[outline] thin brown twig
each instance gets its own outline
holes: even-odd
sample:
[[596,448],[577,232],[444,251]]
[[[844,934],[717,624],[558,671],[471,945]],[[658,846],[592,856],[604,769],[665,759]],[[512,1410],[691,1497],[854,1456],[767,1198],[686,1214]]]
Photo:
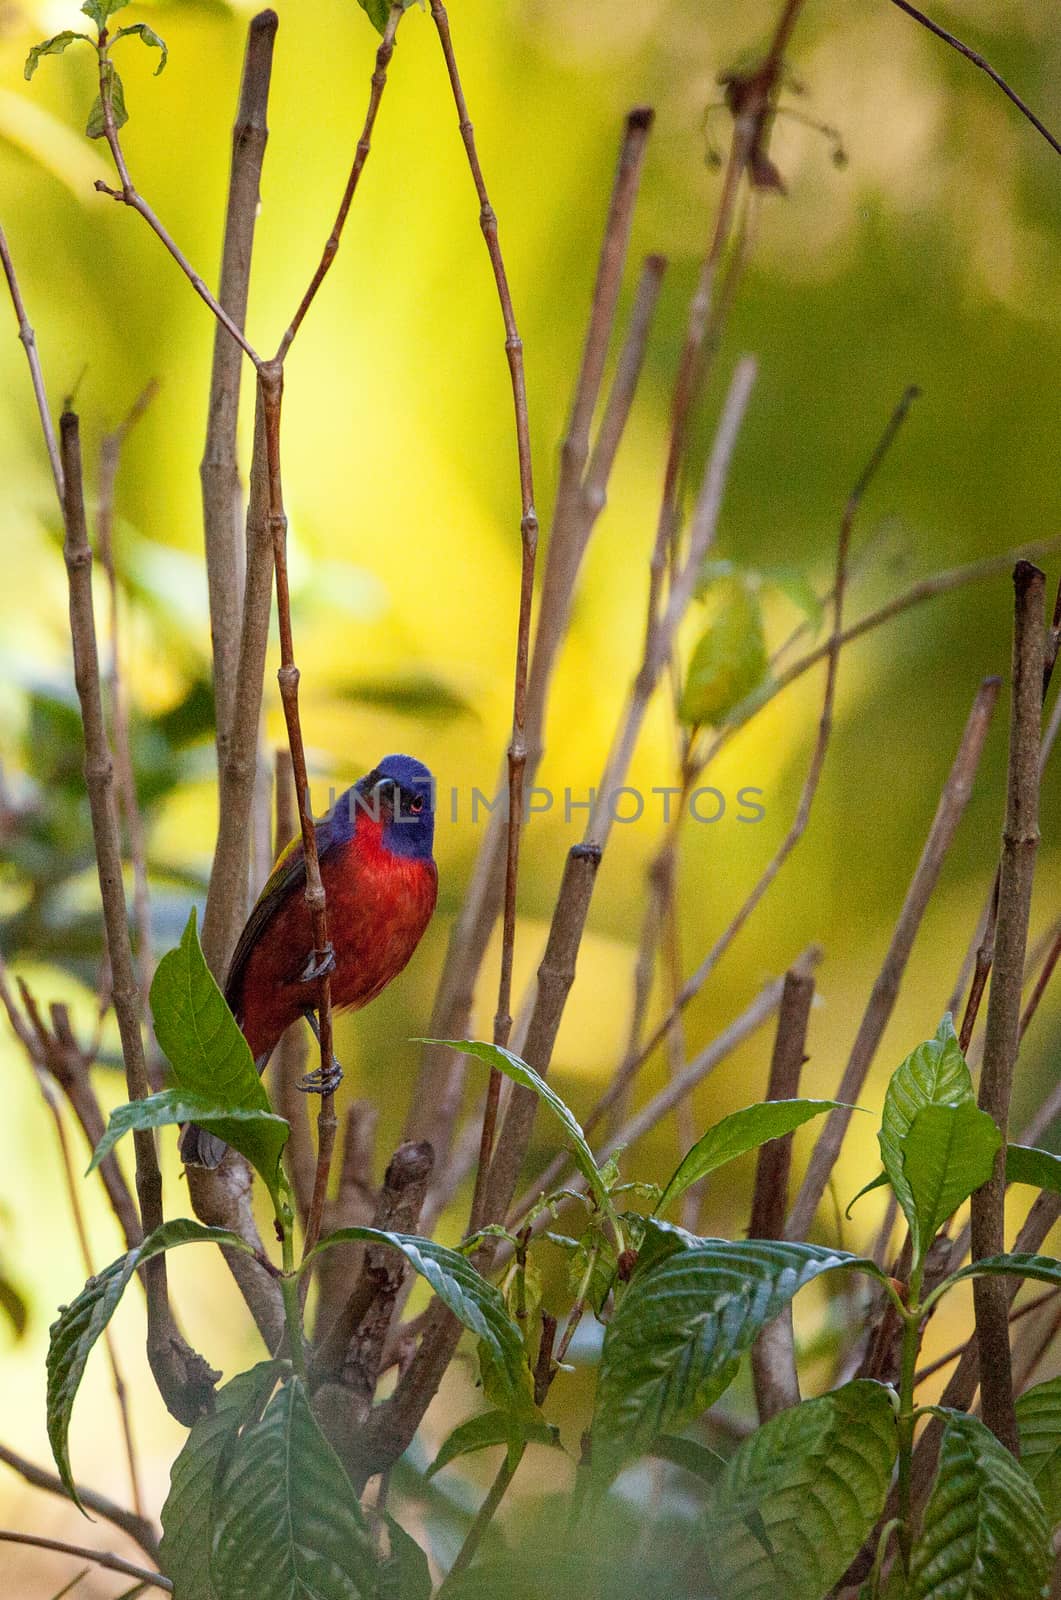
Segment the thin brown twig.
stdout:
[[[75,676],[84,733],[85,767],[108,954],[113,977],[112,998],[120,1035],[130,1100],[146,1098],[149,1088],[140,1023],[140,1005],[128,926],[114,795],[113,765],[104,722],[91,578],[92,552],[87,538],[78,418],[66,410],[59,421],[64,489],[64,556],[68,573],[70,624]],[[188,1425],[211,1406],[216,1375],[187,1344],[177,1330],[169,1303],[164,1255],[159,1255],[143,1268],[148,1308],[148,1356],[161,1393],[173,1414]],[[151,1132],[134,1132],[137,1189],[143,1228],[149,1234],[163,1221],[161,1175]]]
[[745,900],[694,972],[680,988],[670,1011],[626,1069],[634,1073],[671,1029],[675,1017],[703,986],[742,929],[805,834],[821,778],[832,732],[832,718],[843,637],[843,596],[847,587],[848,554],[855,520],[867,491],[896,438],[919,391],[912,386],[904,392],[843,507],[832,588],[832,631],[826,646],[826,685],[815,744],[792,825]]
[[276,361],[283,361],[337,254],[348,214],[365,164],[370,152],[372,135],[387,79],[387,70],[395,48],[395,35],[405,7],[405,0],[394,0],[390,7],[380,44],[377,49],[368,105],[361,134],[355,149],[355,156],[332,230],[327,240],[319,263],[277,351]]
[[0,264],[2,264],[18,326],[18,336],[24,347],[29,368],[40,421],[57,496],[61,505],[63,496],[63,475],[58,443],[47,399],[47,394],[33,327],[29,322],[6,236],[0,226]]
[[[978,689],[928,834],[879,973],[875,981],[835,1098],[849,1106],[857,1100],[896,1001],[901,983],[926,907],[936,887],[942,866],[967,805],[999,690],[999,680],[987,679]],[[852,1114],[849,1109],[831,1112],[819,1137],[788,1220],[787,1237],[805,1238],[834,1166]]]
[[[805,1055],[807,1030],[815,985],[813,973],[791,968],[785,977],[768,1080],[767,1101],[791,1099],[798,1097]],[[751,1366],[760,1423],[799,1402],[800,1394],[791,1314],[783,1314],[763,1329],[751,1350]],[[760,1147],[749,1222],[749,1237],[760,1239],[783,1239],[794,1136],[789,1135]]]
[[1000,89],[1057,154],[1061,155],[1061,144],[1024,101],[980,53],[974,50],[948,31],[933,21],[906,0],[892,0],[893,4],[984,72]]
[[[215,328],[205,441],[200,473],[211,635],[218,773],[225,768],[232,725],[239,658],[244,572],[241,497],[237,453],[237,438],[243,353],[220,323]],[[267,111],[278,19],[275,10],[266,10],[253,17],[248,28],[240,90],[233,128],[231,161],[218,295],[219,302],[241,331],[245,328],[251,267],[264,157],[268,138]]]
[[[610,341],[633,207],[639,182],[651,115],[643,107],[628,114],[604,235],[586,344],[572,404],[572,420],[563,444],[561,474],[546,557],[527,692],[526,728],[527,762],[525,785],[533,782],[543,752],[545,711],[555,661],[566,632],[578,574],[591,534],[605,505],[609,478],[636,393],[665,264],[661,256],[646,258],[634,305],[585,476],[576,478],[571,466],[584,455],[575,418],[594,413],[602,380],[597,352]],[[499,806],[492,812],[459,915],[455,920],[433,1009],[431,1031],[434,1037],[461,1037],[466,1033],[473,989],[503,899],[507,820]],[[430,1134],[441,1159],[448,1155],[461,1103],[466,1061],[441,1047],[428,1045],[424,1049],[417,1086],[411,1098],[407,1134]],[[429,1199],[426,1219],[436,1216]]]
[[10,1530],[0,1529],[0,1542],[19,1544],[69,1555],[90,1561],[100,1567],[139,1579],[146,1584],[169,1592],[173,1591],[173,1582],[160,1573],[142,1568],[111,1552],[104,1552],[62,1541]]
[[[480,207],[480,225],[490,260],[502,314],[514,409],[521,505],[521,564],[514,676],[512,730],[508,753],[508,802],[503,925],[497,1006],[493,1034],[495,1044],[507,1046],[511,1030],[511,995],[524,784],[527,760],[526,715],[533,592],[539,522],[534,504],[533,472],[523,352],[499,238],[498,222],[488,194],[454,50],[448,14],[442,0],[431,0],[431,13],[441,45],[465,151]],[[492,1067],[484,1113],[479,1163],[469,1225],[474,1232],[481,1224],[500,1093],[501,1074]]]
[[[996,931],[978,1105],[997,1122],[1002,1136],[991,1179],[971,1196],[972,1252],[975,1259],[1004,1252],[1005,1149],[1015,1061],[1017,1056],[1028,923],[1038,839],[1039,763],[1045,633],[1043,572],[1026,561],[1014,569],[1015,611],[1010,752]],[[1005,1286],[994,1279],[976,1278],[973,1285],[984,1422],[1014,1455],[1019,1455],[1019,1439],[1014,1408]]]
[[[78,1499],[88,1510],[110,1522],[136,1542],[152,1560],[158,1560],[159,1539],[154,1524],[147,1518],[118,1505],[92,1488],[77,1486]],[[5,1445],[0,1444],[0,1461],[17,1473],[32,1487],[54,1495],[69,1503],[68,1490],[57,1475],[30,1461]]]
[[[745,1009],[688,1062],[681,1075],[671,1080],[639,1110],[631,1116],[602,1143],[598,1155],[601,1162],[621,1147],[628,1147],[651,1131],[687,1095],[773,1016],[780,1006],[785,982],[779,978],[768,982]],[[509,1229],[517,1227],[529,1210],[561,1180],[576,1193],[581,1191],[580,1179],[566,1179],[571,1159],[564,1153],[557,1157],[511,1207],[507,1221]],[[810,946],[797,957],[791,970],[810,973],[823,957],[820,947]]]
[[107,29],[101,30],[98,79],[104,133],[121,185],[117,190],[100,180],[96,180],[94,188],[138,212],[159,239],[216,319],[257,367],[261,366],[261,359],[245,337],[241,329],[215,297],[201,276],[195,270],[151,206],[135,189],[124,155],[115,121],[112,99],[112,70],[106,56]]
[[[915,1383],[919,1385],[947,1366],[961,1358],[970,1342],[966,1340],[916,1370]],[[1009,1311],[1008,1320],[1011,1326],[1030,1313],[1038,1310],[1048,1303],[1057,1299],[1061,1291],[1050,1289],[1040,1295]]]
[[[115,487],[123,443],[147,409],[158,390],[157,379],[149,382],[118,426],[104,436],[100,447],[97,504],[97,549],[107,578],[109,605],[109,638],[110,658],[107,674],[110,708],[110,729],[114,747],[116,790],[124,820],[133,875],[133,907],[137,938],[137,962],[143,1019],[152,1039],[150,1019],[145,1002],[155,972],[145,829],[138,799],[131,745],[129,707],[125,695],[122,669],[118,580],[113,548]],[[152,1050],[148,1057],[148,1075],[153,1089],[162,1088],[162,1073]]]

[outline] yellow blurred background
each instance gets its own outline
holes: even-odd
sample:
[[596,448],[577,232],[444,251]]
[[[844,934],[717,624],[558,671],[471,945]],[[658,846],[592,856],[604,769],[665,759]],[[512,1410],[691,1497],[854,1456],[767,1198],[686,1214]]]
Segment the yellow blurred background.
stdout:
[[[782,115],[771,148],[790,192],[761,204],[755,252],[695,428],[698,465],[736,355],[753,351],[761,365],[720,528],[719,553],[754,567],[794,563],[827,589],[840,511],[855,476],[906,383],[925,392],[865,506],[858,538],[876,549],[852,590],[852,616],[930,572],[1061,532],[1056,396],[1061,344],[1061,165],[988,81],[881,0],[854,8],[810,0],[793,42],[787,105],[838,127],[849,163],[838,170],[822,135]],[[404,18],[371,154],[336,264],[288,361],[283,442],[302,706],[317,808],[389,750],[411,750],[461,795],[458,822],[439,817],[440,911],[407,975],[366,1015],[339,1024],[347,1094],[379,1097],[381,1166],[396,1139],[447,936],[480,834],[466,797],[493,786],[510,716],[520,506],[503,332],[435,30],[415,8]],[[764,45],[775,0],[454,1],[451,21],[525,344],[539,510],[547,522],[623,113],[636,102],[656,107],[623,307],[645,251],[670,259],[641,389],[587,564],[551,703],[541,785],[583,796],[596,781],[640,646],[672,376],[720,181],[704,157],[727,133],[722,115],[703,123],[718,73]],[[208,667],[198,479],[213,332],[209,316],[137,216],[92,191],[106,152],[80,134],[93,91],[89,51],[44,60],[32,85],[21,74],[30,44],[79,20],[74,0],[0,3],[0,210],[40,347],[53,408],[75,387],[89,458],[150,378],[162,387],[125,449],[117,494],[119,563],[136,595],[125,607],[128,679],[143,716],[163,714]],[[1008,669],[1009,589],[1004,579],[931,603],[844,653],[835,734],[807,838],[686,1019],[688,1052],[703,1045],[810,941],[824,945],[805,1092],[833,1093],[979,679]],[[376,37],[354,0],[282,0],[248,329],[259,348],[275,344],[319,258],[360,129]],[[122,140],[136,181],[208,282],[217,272],[231,128],[249,5],[174,0],[130,7],[168,41],[168,70],[132,39],[121,46],[130,121]],[[22,758],[31,690],[70,690],[65,580],[52,489],[13,319],[0,306],[0,538],[0,757],[12,795],[26,794]],[[0,1258],[31,1306],[26,1338],[2,1345],[0,1440],[45,1463],[43,1364],[49,1318],[83,1281],[48,1115],[22,1055],[0,1034]],[[724,925],[790,826],[818,717],[821,681],[811,674],[729,744],[711,779],[731,802],[719,823],[685,829],[680,934],[691,967]],[[613,832],[555,1059],[555,1083],[578,1111],[588,1107],[623,1051],[647,864],[659,839],[658,810]],[[996,860],[1006,750],[1002,714],[863,1100],[876,1113],[888,1070],[937,1024]],[[1007,74],[1049,125],[1061,126],[1061,20],[1038,0],[967,0],[935,11]],[[174,869],[158,937],[171,944],[192,896],[176,879],[207,870],[215,815],[210,745],[200,744],[152,831],[152,858]],[[170,1269],[191,1338],[227,1376],[259,1353],[222,1264],[180,1251]],[[146,1499],[157,1511],[182,1434],[155,1396],[142,1352],[143,1310],[133,1290],[113,1326],[134,1404]],[[565,823],[561,803],[527,830],[516,957],[521,986],[539,958],[565,854],[585,813]],[[74,1414],[73,1457],[79,1477],[123,1500],[128,1493],[109,1380],[98,1352]],[[0,1523],[110,1546],[118,1539],[0,1469]],[[764,1093],[769,1029],[729,1059],[696,1098],[696,1127]],[[1056,1077],[1059,1011],[1049,994],[1024,1054],[1017,1120]],[[72,1573],[69,1562],[5,1547],[3,1595],[47,1600]],[[654,707],[628,781],[644,790],[673,781],[673,728],[663,703]],[[1060,806],[1048,782],[1033,932],[1058,916]],[[67,999],[87,1029],[94,998],[70,973],[21,951],[14,964],[43,999]],[[836,1175],[842,1203],[877,1169],[873,1117],[857,1118]],[[752,1169],[742,1164],[709,1197],[711,1231],[742,1227]],[[632,1174],[665,1178],[678,1153],[670,1122],[627,1159]],[[118,1233],[93,1183],[83,1186],[98,1266],[119,1252]],[[882,1213],[873,1195],[846,1224],[823,1205],[822,1236],[865,1242]],[[435,1444],[474,1400],[458,1372],[426,1429]],[[187,1209],[172,1140],[162,1137],[169,1214]],[[732,799],[743,785],[763,789],[765,820],[739,826]],[[489,1034],[497,948],[480,981],[475,1031]],[[930,1352],[946,1348],[962,1325],[957,1304],[932,1332]],[[19,911],[18,876],[0,874],[0,915]],[[767,631],[779,642],[796,616],[771,599]],[[92,1573],[77,1593],[119,1595],[122,1580]],[[273,672],[268,673],[268,734],[283,740]],[[809,1338],[824,1302],[809,1295],[801,1316]],[[117,1074],[99,1076],[108,1105],[124,1098]],[[538,1125],[536,1161],[553,1149],[553,1129]],[[73,891],[94,904],[90,868]]]

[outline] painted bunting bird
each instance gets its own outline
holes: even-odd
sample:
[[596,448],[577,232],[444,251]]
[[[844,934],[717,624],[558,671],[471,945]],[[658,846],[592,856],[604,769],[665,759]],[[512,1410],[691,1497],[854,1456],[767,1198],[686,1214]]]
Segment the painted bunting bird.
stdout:
[[[377,996],[408,963],[433,914],[437,895],[437,869],[433,858],[434,798],[432,774],[420,761],[401,754],[389,755],[341,796],[316,829],[321,876],[326,895],[330,947],[323,968],[331,973],[331,997],[334,1010],[361,1008]],[[315,965],[312,920],[305,899],[306,870],[300,835],[281,853],[237,943],[226,980],[225,997],[249,1045],[260,1073],[286,1029],[304,1015],[316,1031],[315,1014],[322,967]],[[227,1148],[222,1139],[190,1123],[182,1131],[180,1149],[185,1163],[216,1168]],[[332,1092],[342,1076],[335,1062],[331,1073],[311,1072],[298,1086],[308,1092]]]

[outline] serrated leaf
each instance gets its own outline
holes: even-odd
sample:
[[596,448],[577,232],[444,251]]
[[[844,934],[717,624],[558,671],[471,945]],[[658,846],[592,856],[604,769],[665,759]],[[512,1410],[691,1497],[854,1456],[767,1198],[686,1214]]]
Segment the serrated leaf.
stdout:
[[990,1178],[1001,1141],[1001,1132],[991,1116],[980,1110],[970,1098],[955,1105],[928,1104],[915,1114],[901,1146],[902,1171],[914,1210],[911,1225],[915,1262],[920,1262],[940,1227],[969,1196]]
[[[445,1466],[461,1456],[496,1446],[510,1446],[513,1439],[513,1419],[505,1411],[493,1410],[476,1416],[457,1426],[445,1440],[427,1471],[426,1477],[431,1478]],[[540,1419],[529,1417],[518,1424],[517,1438],[524,1443],[538,1443],[552,1447],[559,1447],[558,1431]]]
[[[151,986],[150,1001],[156,1036],[171,1065],[178,1089],[189,1091],[229,1113],[244,1109],[271,1113],[270,1101],[253,1063],[250,1049],[205,961],[198,939],[194,907],[178,947],[165,955],[159,963]],[[246,1152],[261,1173],[276,1204],[279,1179],[279,1153],[274,1132],[262,1131],[257,1160]],[[267,1130],[266,1124],[253,1124],[260,1130]]]
[[1040,1600],[1048,1574],[1048,1528],[1040,1499],[1027,1473],[977,1417],[950,1411],[946,1416],[937,1474],[912,1557],[907,1600],[1012,1600]]
[[760,604],[756,595],[744,580],[738,577],[713,584],[718,604],[716,613],[695,647],[687,671],[679,708],[680,721],[688,725],[717,726],[756,690],[768,673],[768,658]]
[[935,1036],[917,1047],[893,1073],[885,1096],[879,1140],[884,1168],[915,1239],[925,1249],[931,1240],[919,1240],[917,1208],[904,1168],[903,1150],[911,1126],[918,1112],[930,1105],[956,1105],[974,1100],[971,1078],[948,1012]]
[[[101,76],[106,80],[111,108],[114,129],[118,132],[128,121],[128,115],[124,99],[124,88],[120,76],[109,61],[104,61],[101,68]],[[87,137],[94,139],[106,137],[106,124],[102,94],[97,94],[89,113],[85,129]]]
[[79,1506],[69,1458],[68,1431],[74,1401],[91,1349],[108,1323],[137,1267],[166,1250],[194,1242],[212,1242],[250,1253],[250,1247],[240,1235],[225,1229],[209,1227],[190,1219],[175,1219],[163,1224],[137,1246],[90,1279],[72,1304],[63,1308],[49,1330],[50,1340],[47,1358],[47,1427],[53,1455],[63,1483]]
[[162,1571],[173,1581],[175,1600],[220,1600],[210,1578],[210,1558],[215,1490],[235,1446],[240,1428],[257,1418],[279,1374],[289,1368],[287,1363],[270,1359],[237,1376],[217,1392],[215,1412],[198,1420],[193,1426],[171,1469],[170,1490],[161,1513],[163,1534],[158,1555]]
[[522,1334],[507,1313],[503,1297],[462,1254],[425,1238],[366,1227],[349,1227],[327,1234],[303,1261],[301,1270],[323,1250],[338,1244],[360,1242],[388,1245],[400,1251],[415,1271],[429,1283],[445,1306],[478,1338],[484,1389],[490,1399],[508,1414],[516,1416],[537,1415]]
[[758,1103],[728,1115],[707,1131],[685,1156],[667,1184],[655,1210],[660,1213],[694,1184],[728,1162],[776,1138],[786,1135],[813,1118],[839,1107],[840,1103],[828,1100],[791,1099]]
[[1008,1144],[1006,1152],[1006,1181],[1034,1186],[1054,1193],[1061,1193],[1061,1156],[1047,1150],[1015,1144]]
[[545,1080],[522,1059],[502,1047],[479,1041],[435,1040],[418,1040],[414,1042],[437,1044],[474,1057],[495,1068],[521,1086],[532,1090],[562,1124],[571,1143],[575,1162],[599,1204],[607,1204],[607,1188],[580,1124],[566,1105]]
[[275,1188],[281,1155],[290,1133],[290,1125],[285,1119],[267,1110],[248,1106],[227,1107],[218,1105],[214,1099],[188,1090],[178,1088],[159,1092],[142,1100],[122,1104],[111,1113],[106,1130],[95,1150],[88,1171],[94,1170],[121,1138],[131,1131],[193,1122],[206,1128],[247,1157],[273,1192]]
[[72,30],[64,31],[32,47],[29,52],[24,67],[24,76],[27,81],[31,80],[43,56],[61,54],[77,39],[93,44],[88,35]]
[[1026,1390],[1016,1401],[1016,1412],[1021,1444],[1021,1465],[1033,1482],[1042,1502],[1049,1526],[1053,1529],[1061,1522],[1061,1377],[1056,1377]]
[[313,1415],[301,1380],[293,1377],[272,1400],[261,1421],[244,1428],[215,1494],[211,1573],[215,1590],[229,1600],[375,1600],[378,1574],[375,1556],[351,1482]]
[[433,1588],[430,1566],[426,1555],[419,1545],[389,1513],[384,1512],[383,1517],[388,1533],[391,1554],[380,1563],[378,1579],[378,1600],[430,1600]]
[[625,1460],[648,1449],[655,1438],[674,1429],[704,1408],[713,1383],[748,1349],[763,1326],[777,1316],[803,1285],[825,1272],[840,1269],[864,1271],[879,1279],[882,1275],[872,1261],[802,1242],[701,1240],[655,1220],[649,1224],[638,1265],[605,1332],[591,1436],[593,1466],[607,1476],[613,1475]]
[[156,32],[143,22],[123,27],[114,35],[114,41],[132,35],[138,35],[146,47],[158,49],[161,53],[161,59],[153,75],[158,76],[166,66],[168,59],[168,50],[166,44]]
[[805,1401],[777,1415],[753,1433],[727,1462],[706,1508],[706,1562],[716,1592],[731,1600],[820,1600],[836,1583],[871,1532],[885,1504],[897,1450],[896,1416],[889,1389],[867,1380],[856,1380],[821,1398]]
[[779,566],[763,569],[760,576],[763,583],[779,592],[803,615],[815,635],[820,630],[824,615],[824,607],[821,599],[805,573],[796,567]]
[[98,25],[101,30],[105,26],[110,16],[126,6],[130,0],[84,0],[80,10]]

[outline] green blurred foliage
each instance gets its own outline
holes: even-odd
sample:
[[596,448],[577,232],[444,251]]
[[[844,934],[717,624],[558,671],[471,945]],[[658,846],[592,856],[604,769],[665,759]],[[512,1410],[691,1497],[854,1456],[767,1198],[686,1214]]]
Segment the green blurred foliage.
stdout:
[[[839,10],[809,1],[791,50],[789,105],[838,127],[848,165],[835,167],[827,139],[782,115],[771,148],[789,193],[762,199],[753,256],[694,429],[691,497],[734,357],[753,350],[762,365],[723,512],[718,554],[751,572],[795,568],[828,589],[839,516],[851,485],[906,383],[925,390],[859,519],[851,616],[923,574],[1061,529],[1054,403],[1061,348],[1059,162],[986,79],[883,1]],[[483,821],[470,818],[471,787],[491,792],[509,719],[520,513],[503,332],[434,29],[415,8],[403,21],[373,147],[339,258],[288,362],[284,448],[303,712],[317,807],[391,748],[416,751],[441,783],[441,909],[409,973],[377,1005],[337,1031],[349,1087],[382,1102],[381,1151],[397,1133],[437,970]],[[622,116],[632,103],[657,106],[627,273],[648,249],[670,260],[639,398],[594,543],[556,682],[540,785],[581,798],[595,782],[639,649],[669,406],[686,307],[720,190],[702,123],[720,72],[762,46],[777,10],[775,0],[585,0],[466,0],[452,24],[525,342],[539,506],[547,522]],[[95,90],[90,50],[46,60],[30,86],[21,75],[30,45],[81,20],[74,0],[11,0],[0,6],[0,210],[38,338],[54,410],[76,386],[92,482],[99,442],[153,376],[162,390],[124,448],[114,531],[138,776],[148,825],[158,947],[173,944],[209,867],[214,828],[207,622],[197,479],[213,333],[208,316],[138,217],[92,191],[106,154],[81,134]],[[687,1015],[687,1049],[695,1051],[810,940],[826,945],[804,1093],[831,1094],[979,679],[1009,669],[1009,586],[999,581],[919,609],[846,653],[840,667],[836,730],[808,834],[764,908]],[[86,803],[80,783],[59,531],[21,348],[0,314],[0,533],[7,556],[0,598],[0,939],[48,998],[69,998],[87,1028],[101,952]],[[319,257],[358,135],[377,36],[354,0],[282,0],[248,332],[261,347],[274,344]],[[137,182],[208,281],[217,273],[233,108],[249,7],[208,0],[131,6],[168,43],[169,67],[129,40],[121,64],[130,113],[124,144]],[[786,694],[731,743],[711,777],[730,801],[719,823],[686,827],[680,945],[692,965],[728,919],[790,825],[819,711],[819,677]],[[31,1332],[82,1278],[37,1093],[6,1038],[0,1056],[11,1087],[0,1149],[14,1222],[4,1262],[45,1311],[12,1358],[12,1434],[39,1445],[40,1345]],[[644,879],[662,817],[648,805],[642,822],[614,830],[556,1059],[557,1087],[580,1113],[622,1051]],[[1001,715],[880,1058],[881,1074],[935,1026],[991,873],[1001,817],[1005,738]],[[1061,20],[1039,0],[939,0],[933,13],[985,53],[1053,127],[1061,126]],[[516,980],[534,972],[567,848],[586,817],[557,800],[527,832]],[[696,1127],[763,1092],[769,1038],[760,1034],[699,1095]],[[650,720],[629,781],[647,791],[674,780],[674,724],[661,706]],[[1031,1109],[1058,1046],[1058,1014],[1049,995],[1028,1043],[1015,1117]],[[1046,787],[1036,931],[1056,916],[1061,805]],[[151,1459],[168,1463],[175,1433],[150,1397],[133,1327],[127,1342]],[[871,1123],[857,1118],[837,1180],[844,1200],[876,1169]],[[233,1291],[219,1269],[215,1304],[192,1315],[190,1332],[216,1356]],[[740,1227],[750,1178],[745,1170],[710,1193],[711,1228]],[[638,1174],[665,1178],[677,1158],[673,1126],[661,1127],[638,1154]],[[790,601],[761,593],[769,649],[794,626]],[[765,821],[738,825],[735,796],[744,784],[764,790]],[[480,983],[474,1034],[488,1034],[497,950]],[[267,734],[281,743],[283,718],[269,671]],[[113,1425],[104,1384],[86,1436]],[[184,1209],[171,1150],[165,1168],[175,1208]],[[541,1118],[538,1156],[551,1154],[556,1132]],[[451,1397],[438,1436],[468,1410]],[[56,1246],[42,1271],[40,1234]]]

